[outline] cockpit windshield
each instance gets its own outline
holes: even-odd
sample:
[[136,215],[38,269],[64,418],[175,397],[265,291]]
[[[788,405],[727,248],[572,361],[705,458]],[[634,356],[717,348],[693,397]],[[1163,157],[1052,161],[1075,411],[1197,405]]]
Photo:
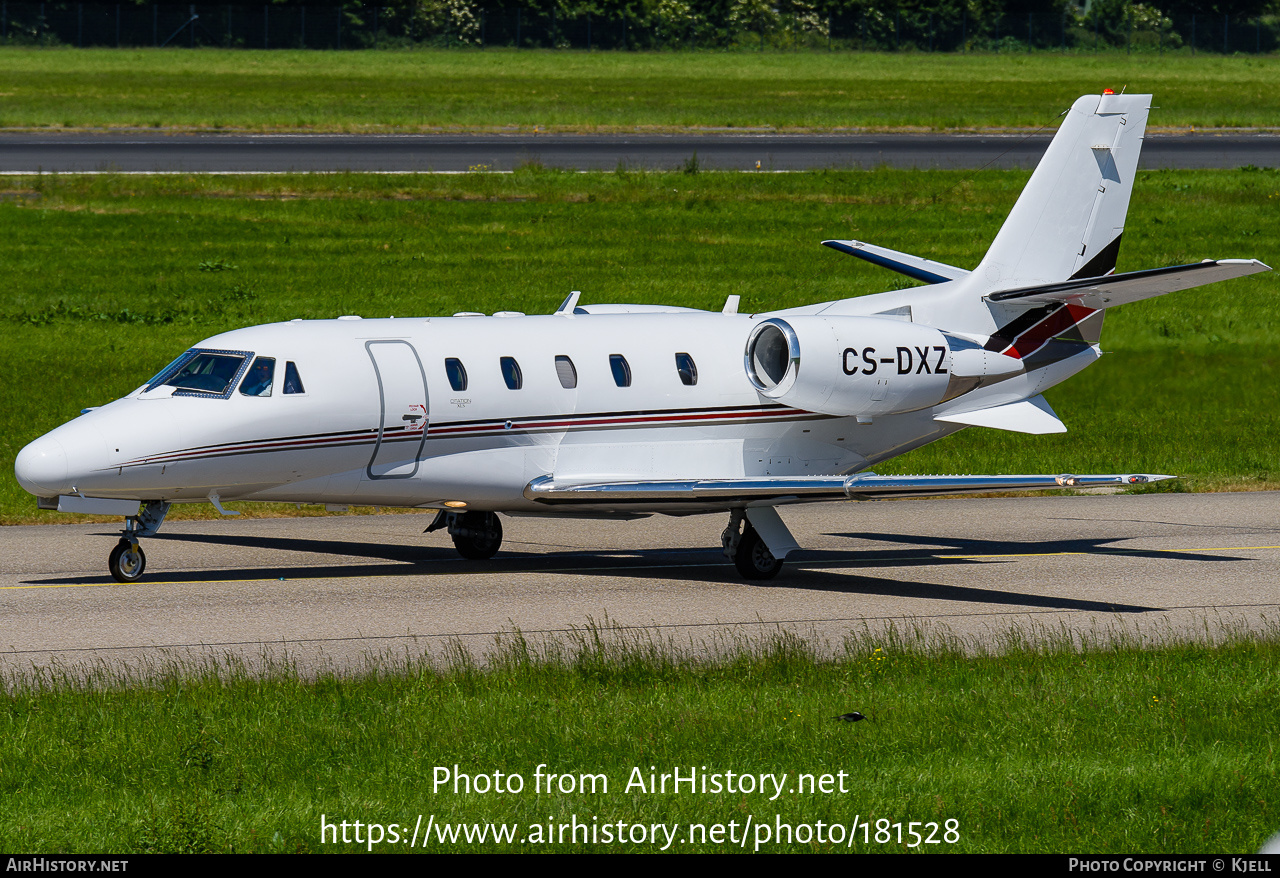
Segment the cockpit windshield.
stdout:
[[194,395],[228,398],[252,356],[252,352],[192,349],[172,363],[148,384],[147,391],[159,386],[171,386],[176,388],[174,395]]
[[192,357],[199,352],[196,350],[186,350],[146,382],[144,386],[145,390],[150,390],[162,385],[167,378],[176,373],[176,371]]

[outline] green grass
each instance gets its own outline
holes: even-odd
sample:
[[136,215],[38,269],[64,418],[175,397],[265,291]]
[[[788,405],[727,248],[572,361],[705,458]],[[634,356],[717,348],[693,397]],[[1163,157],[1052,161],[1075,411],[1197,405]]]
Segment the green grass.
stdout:
[[[104,671],[87,682],[51,673],[11,684],[0,704],[0,850],[36,852],[311,852],[366,849],[365,845],[320,844],[320,822],[397,823],[408,838],[416,821],[516,824],[516,839],[549,822],[718,824],[831,823],[957,820],[959,841],[926,848],[968,852],[1174,853],[1254,851],[1275,829],[1280,686],[1274,672],[1280,653],[1276,639],[1229,638],[1226,645],[1185,644],[1144,651],[1120,636],[1088,635],[1084,644],[1064,633],[1011,633],[1001,645],[1004,656],[977,655],[941,638],[852,636],[826,660],[796,637],[779,635],[762,643],[721,644],[714,660],[638,635],[588,628],[569,640],[533,648],[515,635],[479,665],[459,651],[444,665],[389,660],[374,675],[309,682],[283,667],[262,678],[241,668],[160,666],[127,677]],[[788,773],[782,794],[626,791],[637,767],[646,781],[653,772]],[[480,794],[434,786],[438,769],[522,776],[519,794]],[[426,851],[655,851],[654,845],[433,843]],[[604,774],[609,791],[534,792],[537,766],[546,772]],[[833,792],[792,791],[800,773],[833,776]],[[838,845],[795,842],[761,847],[768,852],[839,850]],[[906,851],[905,843],[856,840],[854,851]],[[736,844],[676,844],[674,851],[738,849]],[[833,720],[853,708],[871,718],[853,725]]]
[[[741,295],[743,311],[761,311],[876,292],[900,284],[901,277],[817,246],[824,237],[855,237],[966,267],[975,266],[1027,178],[1022,172],[857,172],[790,174],[570,174],[530,168],[512,175],[478,174],[445,177],[325,176],[273,177],[10,177],[0,187],[0,236],[5,241],[6,289],[0,310],[0,468],[7,472],[22,445],[88,407],[128,393],[190,344],[229,328],[293,318],[449,314],[460,310],[550,312],[571,289],[583,290],[583,302],[653,302],[719,309],[728,295]],[[1194,489],[1275,487],[1280,443],[1277,367],[1280,313],[1277,274],[1269,273],[1117,308],[1108,314],[1103,361],[1048,395],[1072,431],[1064,436],[1032,437],[976,428],[880,467],[883,472],[1110,472],[1119,467],[1180,475]],[[1274,223],[1280,171],[1142,172],[1137,184],[1119,267],[1123,271],[1223,257],[1253,257],[1280,263],[1280,228]],[[0,522],[55,520],[7,478],[0,480]]]
[[1152,128],[1280,127],[1280,68],[1271,57],[1133,54],[946,55],[853,53],[605,53],[496,50],[319,52],[315,51],[31,49],[0,47],[0,128],[90,128],[225,129],[378,132],[482,130],[613,131],[701,129],[767,129],[771,130],[1049,128],[1076,97],[1108,87],[1155,94]]

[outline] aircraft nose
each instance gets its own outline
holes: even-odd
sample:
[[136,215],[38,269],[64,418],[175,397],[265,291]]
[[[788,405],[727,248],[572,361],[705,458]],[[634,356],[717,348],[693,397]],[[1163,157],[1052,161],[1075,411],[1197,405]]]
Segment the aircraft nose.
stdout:
[[68,492],[71,487],[67,484],[69,472],[68,456],[64,447],[58,440],[49,436],[44,436],[32,442],[20,451],[15,461],[15,476],[23,489],[34,495],[48,497]]

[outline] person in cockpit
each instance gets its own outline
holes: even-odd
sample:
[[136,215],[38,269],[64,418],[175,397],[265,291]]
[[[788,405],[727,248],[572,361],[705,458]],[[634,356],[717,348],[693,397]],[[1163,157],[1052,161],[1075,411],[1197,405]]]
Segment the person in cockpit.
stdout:
[[240,393],[244,395],[264,397],[270,396],[274,372],[274,358],[259,357],[255,361],[248,374],[241,384]]

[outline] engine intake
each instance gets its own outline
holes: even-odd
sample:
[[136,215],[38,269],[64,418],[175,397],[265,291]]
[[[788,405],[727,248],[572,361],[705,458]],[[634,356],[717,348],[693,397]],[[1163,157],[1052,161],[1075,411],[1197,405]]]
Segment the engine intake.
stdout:
[[952,352],[947,336],[935,329],[898,320],[874,317],[804,317],[766,319],[754,327],[745,346],[745,370],[750,381],[763,396],[795,408],[832,415],[880,415],[913,411],[933,406],[949,397]]

